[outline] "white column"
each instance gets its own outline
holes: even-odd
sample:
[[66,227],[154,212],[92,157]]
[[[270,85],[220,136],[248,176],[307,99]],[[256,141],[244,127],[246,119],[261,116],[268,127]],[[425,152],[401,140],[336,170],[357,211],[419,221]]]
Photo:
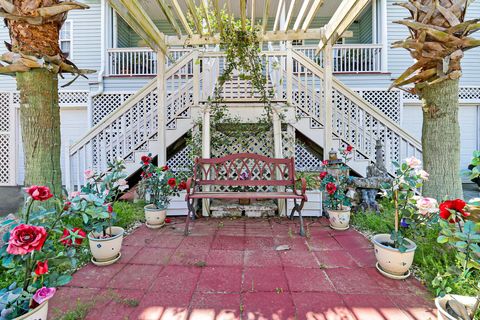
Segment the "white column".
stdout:
[[157,53],[157,99],[158,129],[158,141],[159,145],[158,162],[159,165],[163,165],[166,163],[167,157],[166,151],[167,149],[166,135],[165,104],[165,67],[166,61],[165,54],[159,50]]
[[[211,158],[211,152],[210,145],[211,141],[210,118],[210,110],[209,106],[205,106],[202,117],[202,158]],[[210,210],[210,199],[203,199],[202,204],[202,212],[203,216],[209,216]],[[209,191],[209,186],[203,186],[203,191]],[[206,178],[208,177],[203,177]]]
[[381,37],[382,49],[382,53],[381,57],[382,59],[381,64],[382,62],[382,72],[387,72],[388,70],[388,51],[387,26],[388,28],[387,19],[387,0],[381,0],[380,4],[381,26],[381,31],[380,29]]
[[333,50],[331,42],[329,40],[324,49],[323,55],[324,63],[324,77],[323,81],[324,101],[325,108],[324,139],[324,146],[323,151],[324,159],[328,159],[328,154],[332,147],[333,130],[332,125],[333,110],[332,101],[332,82],[333,73],[332,64]]
[[[272,114],[273,137],[274,147],[274,158],[283,158],[282,132],[281,131],[281,120],[279,116],[280,110],[274,108]],[[286,205],[285,200],[278,199],[278,211],[280,216],[285,216],[285,209]],[[280,172],[276,172],[276,179],[282,179]],[[278,187],[278,191],[280,192],[284,191],[285,187]]]

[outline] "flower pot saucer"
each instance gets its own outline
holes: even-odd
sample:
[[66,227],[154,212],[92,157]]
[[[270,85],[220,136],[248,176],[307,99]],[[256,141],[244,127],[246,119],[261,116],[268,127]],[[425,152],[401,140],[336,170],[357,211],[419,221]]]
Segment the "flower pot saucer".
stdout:
[[335,227],[330,224],[330,226],[329,224],[330,228],[338,231],[344,231],[349,229],[349,226],[342,228]]
[[391,274],[383,270],[380,266],[378,262],[377,261],[376,266],[377,270],[383,275],[388,278],[396,280],[403,280],[408,278],[411,274],[410,269],[406,274],[402,275],[397,275]]
[[119,252],[117,256],[111,260],[105,261],[96,261],[94,257],[91,258],[91,261],[94,265],[99,266],[107,266],[113,264],[118,261],[121,257],[121,252]]
[[162,228],[165,224],[165,222],[164,222],[160,224],[148,224],[147,222],[145,223],[148,228],[153,229],[157,229]]

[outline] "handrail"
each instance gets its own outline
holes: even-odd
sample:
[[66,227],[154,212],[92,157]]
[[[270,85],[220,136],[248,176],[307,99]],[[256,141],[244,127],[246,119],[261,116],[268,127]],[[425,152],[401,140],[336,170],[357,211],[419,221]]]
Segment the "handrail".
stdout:
[[[99,123],[89,130],[80,140],[73,144],[70,148],[70,155],[72,155],[90,141],[96,136],[103,130],[114,122],[118,118],[123,114],[129,110],[132,105],[138,102],[143,98],[145,93],[151,92],[156,86],[157,81],[155,77],[154,79],[150,80],[147,84],[134,95],[128,98],[123,104],[123,105],[107,116]],[[172,76],[188,63],[196,54],[195,50],[187,54],[182,57],[179,62],[172,66],[166,71],[165,78]]]
[[[380,111],[374,107],[367,101],[345,85],[335,77],[333,77],[333,88],[339,88],[344,92],[340,92],[345,94],[355,103],[360,106],[373,116],[379,119],[388,127],[393,130],[398,134],[409,141],[413,146],[420,150],[422,149],[420,141],[405,130],[396,123],[386,116]],[[323,79],[323,72],[321,68],[310,59],[294,50],[292,52],[293,57],[309,67],[311,72]]]

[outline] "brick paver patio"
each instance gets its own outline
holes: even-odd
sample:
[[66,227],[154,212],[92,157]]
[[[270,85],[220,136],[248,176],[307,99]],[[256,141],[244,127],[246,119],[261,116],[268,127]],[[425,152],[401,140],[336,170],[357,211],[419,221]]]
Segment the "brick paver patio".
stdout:
[[[190,236],[182,237],[184,219],[176,219],[168,226],[159,230],[151,230],[143,226],[124,239],[121,259],[116,265],[100,268],[89,264],[77,272],[69,285],[60,289],[51,302],[51,314],[55,316],[66,310],[82,307],[88,311],[87,319],[177,319],[214,320],[254,319],[381,320],[436,319],[432,299],[419,282],[413,279],[394,281],[381,276],[375,269],[375,259],[371,243],[354,229],[342,232],[330,230],[326,219],[307,220],[309,235],[308,239],[297,236],[297,224],[286,219],[255,220],[202,219],[194,222]],[[292,248],[288,251],[276,251],[275,247],[285,243]]]

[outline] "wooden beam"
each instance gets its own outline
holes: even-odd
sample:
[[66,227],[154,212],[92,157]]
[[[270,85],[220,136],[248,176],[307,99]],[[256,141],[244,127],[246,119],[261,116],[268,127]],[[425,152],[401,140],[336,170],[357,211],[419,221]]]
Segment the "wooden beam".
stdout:
[[265,34],[266,30],[266,28],[268,21],[268,17],[270,4],[270,0],[265,0],[265,6],[262,20],[262,24],[261,33],[264,34]]
[[323,5],[324,1],[325,0],[314,0],[314,2],[311,7],[305,19],[301,29],[303,30],[307,30],[313,20],[313,19],[321,6]]
[[304,0],[302,5],[298,14],[295,22],[293,28],[294,31],[297,31],[299,28],[305,14],[308,6],[310,2],[309,0]]
[[[317,29],[307,29],[306,31],[300,30],[296,31],[290,30],[285,32],[279,31],[276,32],[268,31],[263,35],[260,30],[258,34],[260,42],[277,41],[308,40],[319,40],[323,38],[322,34],[323,30],[321,27]],[[175,36],[166,36],[166,42],[168,46],[200,45],[215,44],[219,44],[221,40],[220,38],[220,34],[217,33],[212,36],[201,36],[195,33],[192,37],[183,36],[179,38]],[[344,35],[352,35],[351,31],[347,31]]]
[[333,131],[332,118],[333,120],[333,106],[332,102],[333,94],[333,49],[330,41],[327,42],[323,56],[324,73],[323,82],[324,109],[325,114],[324,133],[324,160],[328,160],[328,154],[332,147]]
[[218,28],[221,35],[223,32],[223,23],[221,18],[221,14],[219,4],[219,0],[214,0],[213,5],[214,3],[214,11],[217,22]]
[[255,26],[255,0],[251,0],[251,29],[253,30]]
[[202,10],[204,15],[204,19],[208,30],[210,35],[211,35],[215,32],[211,27],[208,17],[208,0],[202,0],[201,2]]
[[186,2],[188,9],[189,10],[196,28],[196,32],[201,35],[203,35],[203,26],[200,22],[196,8],[195,3],[191,0],[186,0]]
[[166,125],[165,94],[165,54],[162,52],[158,52],[157,55],[157,106],[158,104],[157,113],[158,130],[157,133],[157,140],[159,144],[158,163],[161,164],[165,164],[167,160],[167,152],[166,129]]
[[157,0],[157,1],[161,8],[163,12],[167,19],[174,29],[176,33],[180,36],[182,35],[181,29],[180,28],[173,14],[173,13],[168,5],[165,1],[166,0]]
[[242,30],[245,31],[246,31],[246,0],[240,0],[240,4],[241,22]]
[[115,10],[136,33],[155,51],[161,51],[166,55],[168,50],[163,33],[161,33],[137,0],[108,0],[110,4]]
[[181,22],[183,27],[188,35],[193,35],[193,33],[183,12],[180,6],[179,5],[177,0],[171,0],[173,5],[173,7],[177,15]]
[[289,8],[286,19],[285,24],[285,26],[283,30],[281,31],[285,31],[288,30],[288,27],[293,14],[294,4],[295,6],[295,0],[291,0]]
[[326,43],[334,38],[341,36],[342,34],[351,24],[360,13],[367,5],[369,2],[369,0],[343,0],[333,15],[328,23],[324,27],[324,38],[321,39],[318,46],[316,50],[316,55],[325,47]]
[[279,4],[278,5],[277,10],[273,27],[272,31],[275,32],[276,32],[278,27],[282,10],[284,3],[284,1],[283,0],[279,0]]

